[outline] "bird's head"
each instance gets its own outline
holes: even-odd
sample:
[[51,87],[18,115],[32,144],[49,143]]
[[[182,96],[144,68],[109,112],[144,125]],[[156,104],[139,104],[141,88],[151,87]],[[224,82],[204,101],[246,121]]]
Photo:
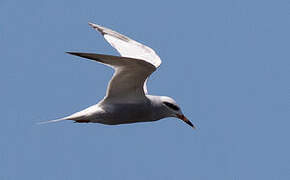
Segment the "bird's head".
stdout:
[[183,121],[189,125],[193,128],[195,128],[195,126],[186,118],[182,112],[180,107],[177,104],[174,99],[165,96],[161,96],[161,101],[164,112],[165,113],[167,117],[175,117],[182,120]]

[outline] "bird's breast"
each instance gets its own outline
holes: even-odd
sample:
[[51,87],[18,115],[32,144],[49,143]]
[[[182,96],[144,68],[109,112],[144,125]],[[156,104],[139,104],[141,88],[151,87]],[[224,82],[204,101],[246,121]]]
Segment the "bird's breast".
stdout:
[[104,107],[103,108],[106,113],[106,122],[109,124],[119,124],[132,123],[139,122],[154,121],[152,114],[152,108],[149,103],[137,104],[139,103],[121,104],[117,103],[119,104],[111,104],[110,106]]

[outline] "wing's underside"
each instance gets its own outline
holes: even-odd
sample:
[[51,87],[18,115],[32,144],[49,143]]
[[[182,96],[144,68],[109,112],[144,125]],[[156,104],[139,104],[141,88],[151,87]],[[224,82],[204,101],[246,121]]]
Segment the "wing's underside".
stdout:
[[94,60],[109,66],[115,69],[115,73],[109,83],[107,89],[106,98],[123,101],[121,100],[126,99],[127,102],[131,100],[133,101],[137,100],[144,99],[145,93],[143,87],[145,81],[150,74],[155,71],[156,68],[153,65],[142,60],[124,57],[115,56],[98,54],[87,53],[75,52],[68,52],[69,54],[78,56],[89,59]]
[[91,23],[88,24],[94,28],[94,29],[100,32],[108,42],[110,44],[120,53],[122,57],[89,53],[69,52],[70,54],[94,60],[102,63],[112,67],[116,70],[113,76],[108,85],[107,90],[106,98],[109,99],[121,100],[119,99],[133,100],[144,99],[147,92],[147,88],[146,83],[149,76],[160,66],[161,62],[159,57],[154,50],[119,33],[110,29]]

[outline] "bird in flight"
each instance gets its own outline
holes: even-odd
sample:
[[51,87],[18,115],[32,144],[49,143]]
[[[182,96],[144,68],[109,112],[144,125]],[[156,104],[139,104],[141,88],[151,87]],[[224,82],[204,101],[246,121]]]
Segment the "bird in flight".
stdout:
[[131,123],[156,121],[168,117],[175,117],[180,119],[195,129],[195,127],[183,114],[180,108],[172,97],[149,95],[147,89],[146,83],[148,78],[161,64],[161,60],[154,50],[119,33],[110,29],[89,22],[90,26],[101,33],[110,45],[114,47],[119,52],[121,56],[116,56],[99,54],[76,52],[66,52],[69,54],[96,61],[111,67],[115,70],[114,74],[107,86],[106,96],[98,103],[85,109],[63,118],[44,122],[45,123],[62,121],[67,120],[71,120],[77,123],[99,123],[109,125],[114,125]]

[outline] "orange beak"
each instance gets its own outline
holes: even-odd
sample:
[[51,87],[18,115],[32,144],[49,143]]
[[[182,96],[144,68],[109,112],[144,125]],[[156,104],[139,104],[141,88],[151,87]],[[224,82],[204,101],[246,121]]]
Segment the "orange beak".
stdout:
[[183,115],[177,114],[177,117],[182,120],[193,128],[195,129],[195,126],[182,114]]

